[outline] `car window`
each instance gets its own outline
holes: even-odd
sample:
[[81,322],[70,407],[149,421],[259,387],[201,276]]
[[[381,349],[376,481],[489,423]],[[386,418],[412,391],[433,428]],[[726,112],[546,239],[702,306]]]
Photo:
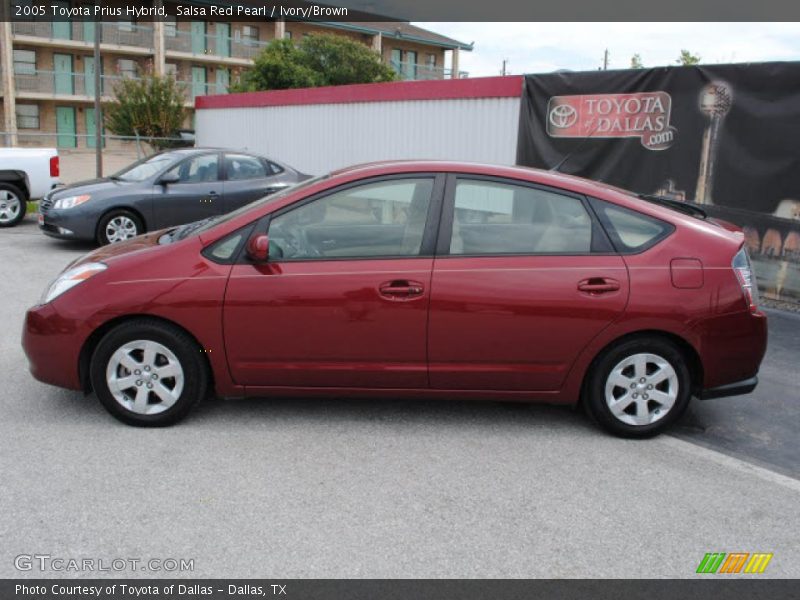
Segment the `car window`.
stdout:
[[226,173],[227,179],[232,181],[245,180],[257,178],[264,178],[272,175],[272,173],[267,171],[267,165],[260,159],[252,156],[237,154],[226,154]]
[[207,154],[187,159],[171,170],[167,173],[177,175],[179,179],[178,183],[200,183],[217,181],[219,173],[217,154]]
[[671,225],[650,216],[607,202],[590,197],[590,201],[612,239],[619,252],[637,252],[653,245],[668,235],[672,229]]
[[339,191],[315,200],[273,218],[269,227],[270,247],[276,249],[278,258],[293,259],[354,258],[412,256],[420,254],[433,184],[433,178],[407,178],[365,184]]
[[141,160],[121,170],[112,176],[112,178],[127,181],[143,181],[155,175],[175,160],[175,154],[157,154]]
[[592,245],[592,220],[580,199],[554,192],[526,186],[491,181],[459,179],[456,184],[453,226],[449,253],[456,255],[464,255],[589,253]]

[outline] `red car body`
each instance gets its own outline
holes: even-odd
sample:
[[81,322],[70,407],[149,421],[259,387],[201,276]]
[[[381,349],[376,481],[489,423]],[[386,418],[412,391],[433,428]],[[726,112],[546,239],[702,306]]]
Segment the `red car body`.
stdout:
[[[442,162],[399,162],[367,165],[344,170],[283,195],[182,241],[159,246],[159,232],[95,251],[75,263],[104,262],[109,268],[46,304],[31,308],[25,320],[23,343],[34,376],[45,383],[76,390],[87,389],[89,361],[101,336],[116,324],[142,315],[163,319],[190,333],[209,362],[216,394],[223,397],[304,395],[473,398],[576,403],[592,363],[605,347],[631,334],[654,331],[670,339],[685,352],[695,396],[719,396],[750,391],[766,348],[766,316],[749,305],[731,262],[744,243],[742,233],[642,200],[607,186],[570,176],[528,169]],[[359,180],[408,173],[481,176],[528,182],[628,208],[672,225],[673,231],[661,241],[641,252],[566,255],[453,256],[437,252],[430,256],[381,259],[280,261],[219,264],[202,254],[203,249],[238,229],[298,201]],[[395,282],[419,287],[419,294],[400,300],[383,295],[380,289]],[[586,282],[613,282],[611,288],[594,293]]]

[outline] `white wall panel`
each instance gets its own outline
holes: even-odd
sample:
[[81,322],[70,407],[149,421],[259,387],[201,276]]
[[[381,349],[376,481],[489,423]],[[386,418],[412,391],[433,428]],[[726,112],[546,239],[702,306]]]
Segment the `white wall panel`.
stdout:
[[196,112],[197,145],[249,150],[267,155],[305,172],[316,175],[353,164],[388,159],[438,159],[471,161],[510,165],[515,164],[520,102],[519,98],[467,98],[461,99],[375,102],[240,108],[201,109]]

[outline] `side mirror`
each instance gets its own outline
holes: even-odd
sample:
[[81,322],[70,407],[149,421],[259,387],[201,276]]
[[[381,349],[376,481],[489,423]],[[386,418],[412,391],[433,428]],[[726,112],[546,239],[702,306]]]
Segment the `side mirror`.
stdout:
[[268,261],[269,257],[269,237],[265,234],[259,234],[249,238],[246,247],[246,252],[248,257],[254,262],[263,263]]
[[160,185],[165,186],[171,184],[177,183],[180,181],[180,177],[174,173],[166,173],[160,177],[160,179],[156,182]]

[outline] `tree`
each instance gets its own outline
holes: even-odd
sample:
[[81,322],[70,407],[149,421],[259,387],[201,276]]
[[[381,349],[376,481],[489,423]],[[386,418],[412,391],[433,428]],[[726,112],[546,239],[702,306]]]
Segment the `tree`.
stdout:
[[682,49],[679,57],[675,62],[683,66],[688,66],[700,64],[701,58],[699,55],[694,55],[689,51],[685,49]]
[[630,68],[633,69],[640,69],[644,68],[644,66],[641,59],[641,57],[637,52],[637,54],[632,55]]
[[256,91],[391,81],[397,79],[394,70],[382,62],[379,54],[363,44],[346,37],[333,34],[317,34],[304,37],[298,45],[289,40],[277,40],[268,45],[256,58],[252,69],[245,72],[238,83],[231,87],[233,91]]
[[[137,135],[148,138],[158,138],[175,137],[183,124],[187,113],[184,104],[186,100],[184,86],[179,85],[172,76],[162,77],[147,74],[135,79],[129,78],[123,79],[113,88],[117,99],[104,107],[106,129],[117,135],[130,136]],[[171,141],[153,139],[148,142],[155,148],[161,149],[171,146]]]

